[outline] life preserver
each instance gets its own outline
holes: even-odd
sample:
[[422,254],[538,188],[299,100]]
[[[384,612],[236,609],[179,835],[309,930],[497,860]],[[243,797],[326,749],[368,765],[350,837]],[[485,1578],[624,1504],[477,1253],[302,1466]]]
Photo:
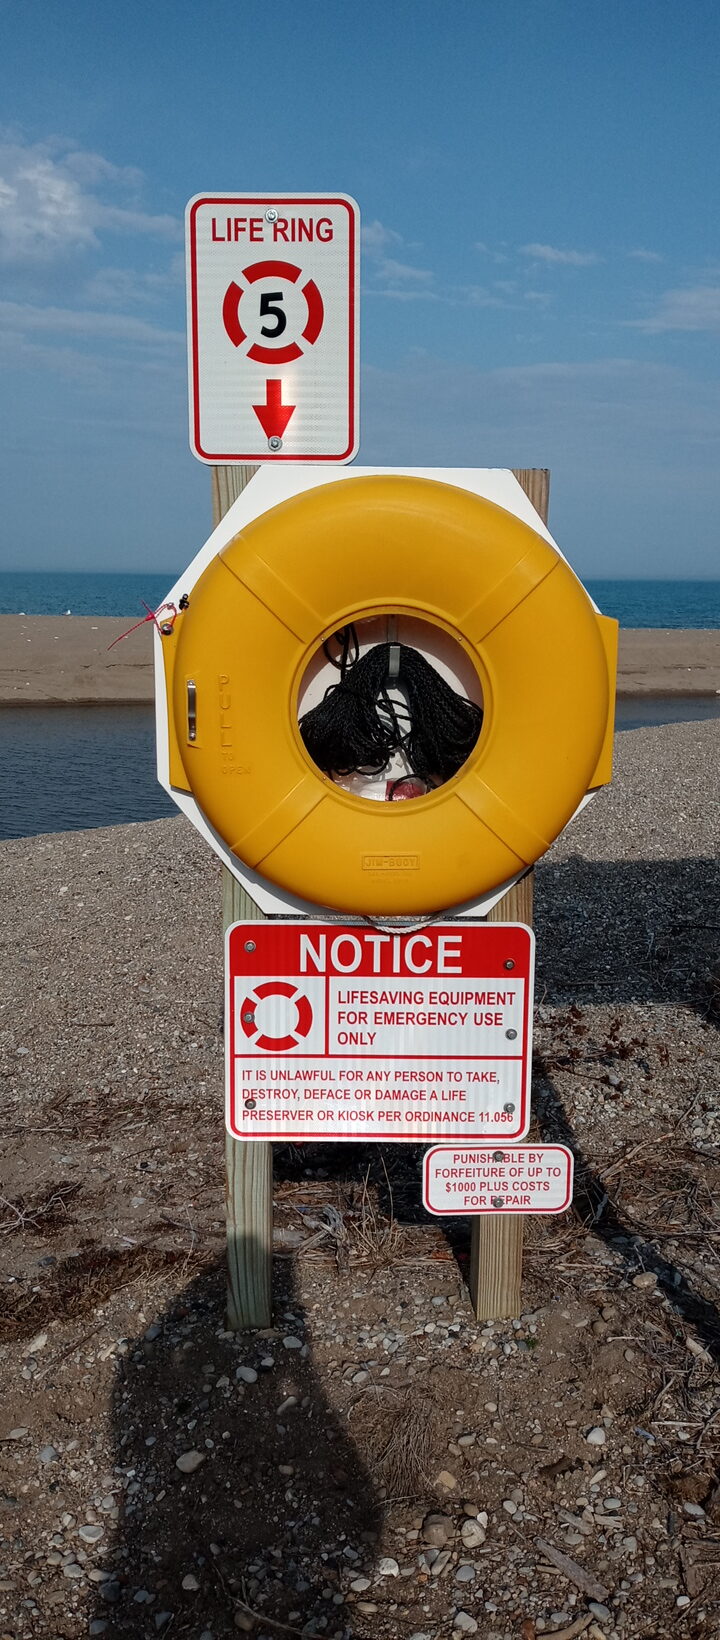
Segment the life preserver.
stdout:
[[[206,818],[240,860],[280,887],[324,907],[373,915],[433,912],[478,898],[535,862],[564,827],[588,789],[609,780],[613,693],[610,657],[618,626],[598,616],[580,582],[552,545],[516,516],[466,490],[433,480],[390,474],[346,479],[319,486],[269,510],[244,528],[202,573],[164,648],[170,708],[171,784],[192,792]],[[353,620],[403,612],[434,622],[462,644],[480,676],[485,718],[475,750],[455,777],[428,795],[406,803],[370,803],[337,786],[308,759],[297,725],[298,692],[309,660],[323,640]]]
[[[309,1033],[312,1023],[312,1007],[307,995],[298,992],[298,987],[286,981],[267,981],[256,985],[251,993],[243,999],[240,1009],[240,1023],[245,1036],[252,1040],[255,1047],[266,1051],[285,1052],[298,1045]],[[255,1017],[257,1003],[271,997],[283,997],[293,1001],[298,1012],[294,1032],[287,1032],[281,1037],[273,1037],[264,1032],[260,1032]]]

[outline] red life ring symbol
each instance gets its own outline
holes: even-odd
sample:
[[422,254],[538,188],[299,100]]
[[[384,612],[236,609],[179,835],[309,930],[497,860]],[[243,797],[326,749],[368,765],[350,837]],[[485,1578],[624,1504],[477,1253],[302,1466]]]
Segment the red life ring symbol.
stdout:
[[[280,981],[270,981],[259,985],[243,1000],[240,1011],[240,1023],[246,1036],[254,1040],[254,1045],[266,1051],[285,1052],[297,1046],[309,1033],[313,1019],[311,1003],[304,993],[298,994],[298,987],[288,982]],[[258,1028],[255,1018],[255,1009],[258,1002],[274,996],[288,998],[294,1001],[297,1012],[297,1021],[294,1032],[281,1037],[272,1037],[263,1033],[257,1036]]]
[[[233,345],[238,348],[248,337],[240,322],[239,309],[244,289],[233,280],[225,293],[222,310],[224,327]],[[320,292],[314,280],[308,279],[301,289],[306,301],[308,317],[302,333],[302,339],[311,346],[317,339],[324,321],[324,306]],[[263,278],[283,279],[295,284],[301,276],[301,268],[283,261],[267,260],[247,267],[242,276],[250,285]],[[256,343],[248,349],[247,357],[257,362],[274,365],[291,362],[301,357],[304,350],[297,342],[275,349]]]

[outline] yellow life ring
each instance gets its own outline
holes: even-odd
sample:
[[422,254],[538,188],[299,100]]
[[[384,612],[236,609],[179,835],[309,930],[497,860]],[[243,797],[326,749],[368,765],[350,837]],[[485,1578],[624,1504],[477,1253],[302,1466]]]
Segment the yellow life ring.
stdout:
[[[235,855],[279,887],[321,906],[356,914],[397,915],[439,911],[482,896],[535,862],[558,835],[588,790],[610,779],[615,623],[597,615],[579,580],[553,547],[518,517],[468,491],[434,480],[387,474],[327,483],[274,507],[245,527],[202,573],[171,634],[163,640],[170,718],[171,784],[192,793],[205,817]],[[312,763],[299,736],[297,702],[308,660],[327,637],[351,622],[389,613],[418,616],[436,624],[462,645],[481,678],[484,725],[474,751],[456,776],[427,796],[400,803],[369,802],[338,787]]]

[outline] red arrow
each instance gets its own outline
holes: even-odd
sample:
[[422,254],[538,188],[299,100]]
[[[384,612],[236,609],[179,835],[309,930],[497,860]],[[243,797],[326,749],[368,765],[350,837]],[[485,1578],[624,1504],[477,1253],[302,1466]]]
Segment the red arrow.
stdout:
[[267,437],[281,437],[294,413],[296,406],[282,403],[282,380],[266,380],[266,404],[252,406]]

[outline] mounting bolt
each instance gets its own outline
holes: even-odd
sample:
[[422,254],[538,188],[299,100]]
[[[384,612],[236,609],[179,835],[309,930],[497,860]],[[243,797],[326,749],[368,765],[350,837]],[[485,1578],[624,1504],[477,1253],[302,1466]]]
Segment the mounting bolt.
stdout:
[[511,1028],[511,1029],[506,1030],[505,1035],[508,1040],[515,1040],[517,1037],[517,1030]]
[[503,965],[505,969],[509,971],[514,969],[516,963],[511,959],[506,959]]
[[250,1023],[254,1022],[254,1012],[246,1012],[242,1014],[242,1018],[243,1022]]
[[244,943],[244,947],[245,951],[250,952],[254,952],[256,949],[256,942],[249,940]]
[[268,438],[268,447],[271,452],[279,452],[282,448],[283,443],[282,438],[276,435],[274,435]]
[[492,1206],[499,1208],[504,1207],[504,1198],[500,1196],[490,1198]]
[[254,1099],[246,1099],[244,1102],[246,1111],[253,1111],[256,1107],[256,1103]]
[[173,623],[165,622],[160,625],[161,636],[171,636],[173,633]]
[[498,1162],[505,1162],[505,1155],[503,1151],[497,1151],[493,1153],[493,1161]]
[[279,214],[277,208],[271,207],[265,211],[265,219],[270,223],[275,223],[278,219]]
[[506,1102],[503,1106],[503,1112],[507,1114],[513,1114],[515,1110],[515,1104],[512,1102]]

